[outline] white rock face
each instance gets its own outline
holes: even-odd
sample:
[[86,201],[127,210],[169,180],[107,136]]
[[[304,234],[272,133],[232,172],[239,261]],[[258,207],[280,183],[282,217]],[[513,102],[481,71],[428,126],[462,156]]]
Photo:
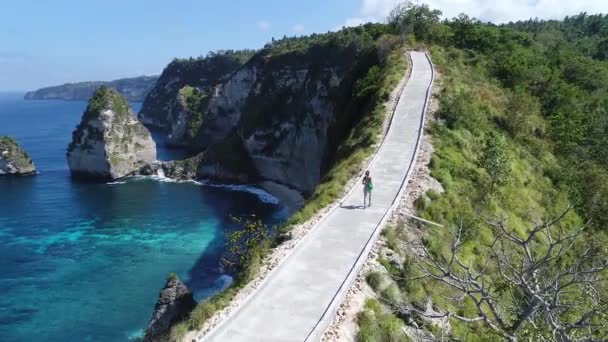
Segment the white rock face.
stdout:
[[175,117],[171,117],[169,123],[169,132],[167,136],[167,143],[176,146],[181,146],[185,145],[185,137],[189,119],[190,121],[191,114],[183,105],[184,100],[181,94],[179,94],[173,105],[172,113],[178,112]]
[[307,81],[308,69],[298,70],[283,70],[275,76],[277,89],[287,90],[293,97],[288,99],[288,104],[292,101],[296,101],[297,95],[307,91],[306,100],[299,115],[283,115],[272,124],[264,125],[252,132],[244,133],[244,144],[257,170],[264,179],[276,181],[282,184],[288,184],[302,192],[311,194],[321,177],[321,165],[327,143],[327,136],[330,125],[333,123],[335,115],[333,105],[327,98],[327,85],[335,82],[333,70],[328,70],[327,74],[331,75],[331,82],[316,80],[311,82]]
[[67,157],[69,166],[73,174],[98,178],[117,179],[137,173],[140,169],[156,161],[156,146],[149,132],[142,123],[138,121],[129,105],[115,90],[107,88],[100,88],[93,96],[80,124],[73,134],[73,140],[68,149]]
[[258,70],[254,67],[241,68],[231,76],[226,82],[216,89],[216,92],[209,102],[207,118],[203,126],[202,132],[198,133],[201,137],[200,141],[203,146],[208,146],[221,140],[227,136],[236,126],[240,120],[242,108],[248,98],[253,86],[256,84]]
[[[219,87],[218,91],[210,100],[205,121],[199,134],[201,147],[215,148],[214,144],[221,142],[236,131],[256,172],[262,179],[278,183],[305,194],[311,194],[321,178],[322,161],[327,147],[329,130],[336,117],[334,104],[329,97],[330,90],[339,87],[342,80],[335,69],[329,67],[312,71],[306,66],[301,65],[289,66],[270,71],[262,66],[250,65],[240,69]],[[227,173],[220,158],[219,163],[203,166],[201,176],[214,178]]]

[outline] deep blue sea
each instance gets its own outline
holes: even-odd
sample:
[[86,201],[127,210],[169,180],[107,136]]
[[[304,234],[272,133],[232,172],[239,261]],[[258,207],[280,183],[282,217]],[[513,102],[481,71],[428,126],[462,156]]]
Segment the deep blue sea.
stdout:
[[[0,340],[5,342],[22,341],[101,341],[106,342],[134,340],[143,331],[149,319],[159,291],[170,271],[177,273],[193,290],[198,300],[229,284],[230,278],[219,268],[219,257],[224,247],[224,234],[234,228],[229,215],[257,214],[269,222],[278,222],[284,218],[282,207],[271,199],[248,192],[192,183],[177,183],[162,179],[139,179],[112,184],[79,182],[71,179],[65,158],[66,147],[86,105],[82,102],[22,100],[22,93],[0,93],[0,135],[14,136],[31,155],[39,172],[36,176],[17,178],[0,178]],[[161,133],[154,133],[158,146],[158,158],[164,160],[185,157],[184,151],[163,149]],[[133,102],[136,112],[141,104]]]

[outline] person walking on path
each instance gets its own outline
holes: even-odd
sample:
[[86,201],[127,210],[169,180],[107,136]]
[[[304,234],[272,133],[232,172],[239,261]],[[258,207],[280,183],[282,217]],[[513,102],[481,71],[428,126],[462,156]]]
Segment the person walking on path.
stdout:
[[366,198],[368,205],[366,206],[371,206],[371,201],[372,197],[371,194],[373,187],[372,179],[369,171],[366,171],[362,181],[363,187],[364,197],[363,206],[365,209],[366,205]]

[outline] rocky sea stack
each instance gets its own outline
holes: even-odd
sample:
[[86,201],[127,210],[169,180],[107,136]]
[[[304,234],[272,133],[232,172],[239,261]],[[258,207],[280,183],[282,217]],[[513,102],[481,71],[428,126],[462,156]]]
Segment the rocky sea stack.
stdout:
[[19,145],[13,138],[6,136],[0,136],[0,176],[7,175],[28,175],[35,174],[36,170],[33,162],[28,153],[22,149]]
[[170,332],[170,328],[175,324],[187,318],[197,304],[190,290],[179,279],[175,274],[171,274],[168,278],[165,287],[161,291],[151,319],[145,333],[144,342],[150,342],[160,340]]
[[67,152],[67,159],[72,175],[92,178],[109,179],[116,179],[138,173],[141,168],[155,162],[156,158],[156,146],[147,128],[137,120],[127,101],[114,89],[106,87],[100,87],[94,93],[90,100],[80,123],[73,133],[73,137]]

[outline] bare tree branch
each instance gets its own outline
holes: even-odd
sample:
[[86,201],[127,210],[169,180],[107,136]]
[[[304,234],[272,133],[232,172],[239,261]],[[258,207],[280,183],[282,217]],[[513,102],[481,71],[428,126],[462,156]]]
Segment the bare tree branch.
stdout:
[[[494,238],[489,245],[484,246],[488,256],[481,265],[468,263],[461,258],[462,247],[466,244],[464,237],[465,228],[462,223],[457,227],[450,242],[449,255],[434,255],[421,240],[413,246],[419,252],[413,260],[422,275],[411,279],[427,278],[452,290],[456,295],[443,297],[459,305],[464,301],[470,301],[476,309],[474,315],[464,315],[449,311],[432,318],[448,317],[468,323],[480,322],[506,339],[512,341],[525,337],[540,340],[573,341],[587,341],[602,340],[608,336],[608,304],[599,287],[601,276],[608,268],[608,262],[605,253],[598,253],[589,247],[581,248],[579,243],[588,224],[575,229],[566,229],[559,224],[573,208],[569,206],[558,215],[545,221],[532,222],[529,231],[523,236],[507,227],[505,219],[495,220],[481,219],[494,231]],[[512,301],[504,301],[504,283],[508,285]],[[429,314],[413,308],[414,313],[425,316]]]

